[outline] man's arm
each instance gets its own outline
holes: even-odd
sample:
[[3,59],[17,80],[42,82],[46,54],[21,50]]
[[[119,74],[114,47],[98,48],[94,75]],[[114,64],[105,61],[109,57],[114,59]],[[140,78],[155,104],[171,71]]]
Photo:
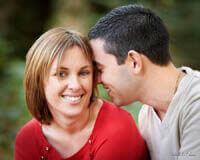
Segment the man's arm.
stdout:
[[180,127],[180,147],[179,156],[178,160],[200,160],[200,100],[197,99],[194,103],[191,104],[191,107],[187,107],[185,113],[184,111]]

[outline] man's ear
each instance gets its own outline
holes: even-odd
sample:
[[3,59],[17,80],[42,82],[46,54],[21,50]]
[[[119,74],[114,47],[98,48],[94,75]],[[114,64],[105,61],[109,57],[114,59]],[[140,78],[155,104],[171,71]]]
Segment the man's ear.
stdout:
[[134,73],[137,74],[141,72],[142,68],[142,58],[141,54],[137,52],[134,50],[130,50],[128,53],[125,63],[126,63],[132,67]]

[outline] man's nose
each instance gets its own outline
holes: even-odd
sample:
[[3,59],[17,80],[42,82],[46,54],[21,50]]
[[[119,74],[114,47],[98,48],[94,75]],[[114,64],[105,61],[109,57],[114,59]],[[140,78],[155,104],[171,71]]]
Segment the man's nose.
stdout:
[[102,77],[101,73],[98,73],[97,78],[97,83],[102,83]]

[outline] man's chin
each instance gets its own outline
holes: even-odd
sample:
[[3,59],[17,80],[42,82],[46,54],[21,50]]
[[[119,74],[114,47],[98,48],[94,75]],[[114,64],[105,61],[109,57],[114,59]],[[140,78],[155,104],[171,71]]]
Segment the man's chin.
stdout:
[[122,107],[128,104],[125,104],[122,100],[109,96],[109,99],[108,100],[115,104],[117,107]]
[[117,99],[112,99],[112,101],[116,106],[121,107],[127,106],[133,103],[135,101],[131,102],[127,102]]
[[121,107],[125,106],[124,103],[123,104],[120,100],[116,99],[112,99],[112,101],[117,107]]

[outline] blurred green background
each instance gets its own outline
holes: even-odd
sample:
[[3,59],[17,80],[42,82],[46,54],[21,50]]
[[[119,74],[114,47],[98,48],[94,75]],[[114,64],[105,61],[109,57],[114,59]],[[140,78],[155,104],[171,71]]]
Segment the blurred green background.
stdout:
[[[73,29],[76,29],[85,34],[87,34],[89,28],[102,16],[113,8],[122,5],[134,3],[141,4],[151,8],[160,15],[165,22],[169,30],[171,37],[171,51],[174,62],[178,67],[184,65],[192,67],[195,69],[200,69],[200,56],[199,52],[200,48],[200,24],[198,21],[200,18],[200,0],[5,0],[0,0],[0,160],[9,160],[13,159],[13,146],[16,133],[20,127],[31,117],[27,110],[24,98],[23,83],[23,76],[25,57],[27,51],[35,40],[45,31],[53,27],[62,26],[66,26]],[[139,103],[124,107],[131,112],[136,121],[141,104]],[[102,97],[107,98],[107,96],[101,85],[100,87]]]

